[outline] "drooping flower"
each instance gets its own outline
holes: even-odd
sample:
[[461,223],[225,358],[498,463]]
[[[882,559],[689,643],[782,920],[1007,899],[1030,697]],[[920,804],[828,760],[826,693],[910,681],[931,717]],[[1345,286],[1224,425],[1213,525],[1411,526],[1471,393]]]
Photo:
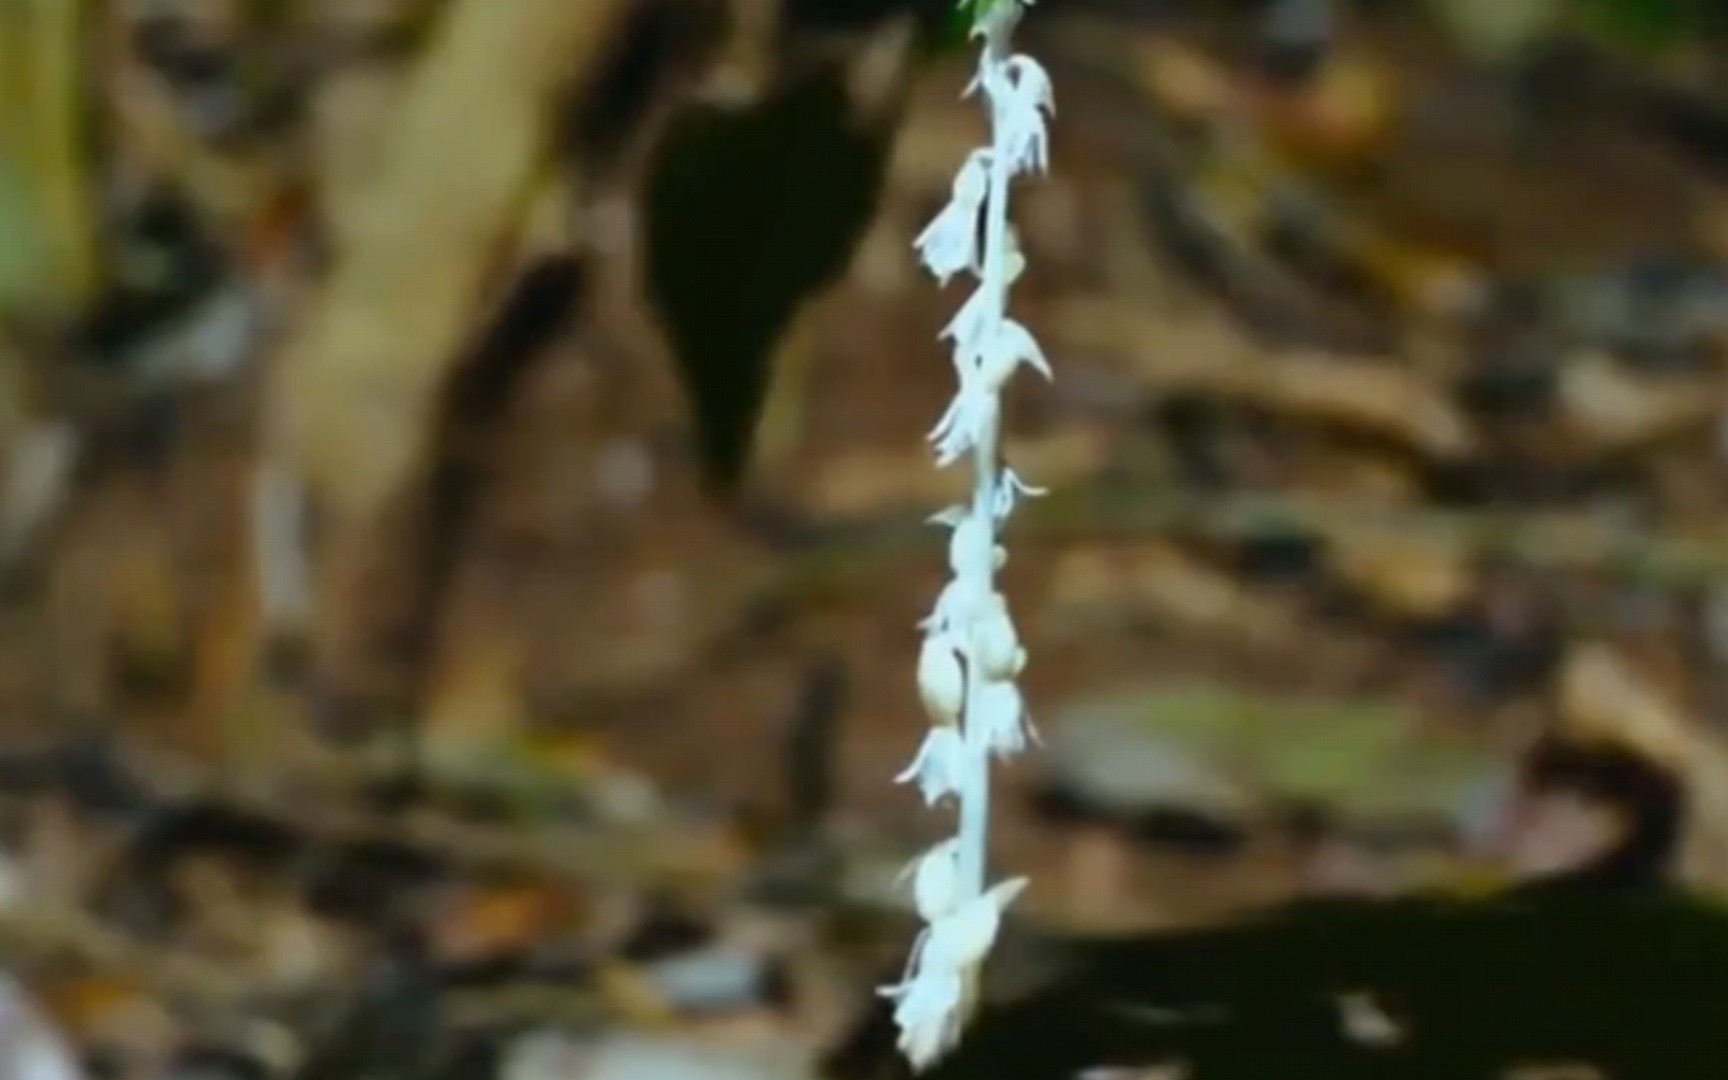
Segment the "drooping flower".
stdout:
[[894,778],[897,783],[916,782],[927,805],[933,805],[945,796],[961,794],[965,773],[965,743],[959,730],[952,726],[937,726],[930,730],[913,761]]
[[933,723],[944,726],[952,726],[957,722],[964,703],[964,676],[953,643],[944,633],[934,633],[927,636],[921,649],[917,677],[922,702]]
[[968,720],[977,725],[986,746],[995,755],[1002,758],[1015,756],[1024,750],[1030,737],[1035,738],[1026,720],[1024,701],[1016,684],[1010,680],[984,680],[978,688],[976,711]]
[[1011,173],[1046,172],[1048,167],[1048,137],[1045,114],[1054,115],[1054,99],[1048,75],[1036,61],[1024,55],[1017,55],[1003,62],[1001,79],[1006,89],[994,102],[1001,131],[997,141]]
[[[951,340],[956,368],[963,380],[976,365],[983,350],[984,335],[992,315],[998,315],[1001,301],[1000,290],[989,285],[979,285],[938,336],[939,340]],[[1012,286],[1024,274],[1025,260],[1016,243],[1014,230],[1008,230],[1008,250],[1005,260],[1005,286]]]
[[1007,879],[954,908],[949,914],[931,923],[929,936],[920,955],[919,973],[933,969],[965,971],[981,963],[994,943],[1005,910],[1025,889],[1027,878]]
[[986,433],[993,431],[999,415],[1000,405],[998,395],[973,381],[973,385],[963,384],[947,411],[929,437],[934,444],[937,466],[942,469],[952,465],[984,442]]
[[1012,679],[1018,674],[1023,655],[1014,625],[1003,597],[998,593],[992,595],[988,608],[972,621],[970,637],[970,655],[980,674],[986,680]]
[[958,839],[951,838],[934,846],[915,863],[913,892],[916,907],[921,917],[932,923],[947,916],[958,906],[961,894],[958,868],[959,844]]
[[1022,324],[1010,319],[1001,319],[997,325],[995,333],[982,347],[979,366],[979,380],[994,393],[1003,386],[1021,364],[1031,367],[1047,379],[1053,379],[1053,374],[1043,351],[1031,334]]
[[988,162],[992,151],[982,148],[971,154],[953,182],[951,199],[914,242],[926,267],[945,285],[958,273],[978,267],[978,218],[988,191]]
[[896,1002],[894,1019],[901,1032],[897,1045],[915,1069],[924,1069],[958,1040],[966,976],[980,965],[995,941],[1005,909],[1025,889],[1026,878],[1016,878],[998,884],[985,892],[955,906],[932,922],[915,947],[907,976],[899,983],[878,992]]
[[885,989],[882,993],[896,1001],[894,1020],[900,1031],[896,1046],[915,1070],[921,1070],[933,1063],[957,1040],[963,991],[963,973],[952,970],[929,971],[899,986]]

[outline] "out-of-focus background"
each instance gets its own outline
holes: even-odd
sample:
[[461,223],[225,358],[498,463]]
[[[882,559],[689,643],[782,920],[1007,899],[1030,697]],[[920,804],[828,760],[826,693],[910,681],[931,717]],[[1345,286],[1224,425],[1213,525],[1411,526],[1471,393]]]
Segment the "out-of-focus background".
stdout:
[[[915,929],[897,873],[947,822],[894,778],[925,730],[912,677],[917,631],[945,573],[942,536],[921,523],[967,483],[934,467],[924,437],[953,388],[939,331],[961,299],[920,272],[911,245],[985,130],[963,24],[937,0],[0,0],[0,1067],[17,1080],[518,1080],[894,1076],[873,986],[896,973]],[[1728,880],[1728,15],[1702,0],[1039,0],[1018,36],[1056,86],[1051,175],[1017,186],[1012,211],[1030,267],[1013,300],[1058,373],[1013,388],[1008,460],[1050,493],[1012,521],[1004,583],[1031,657],[1024,685],[1045,746],[997,773],[993,861],[1034,881],[1015,913],[1027,936],[1177,943],[1326,893],[1352,912],[1408,912],[1417,959],[1383,986],[1316,982],[1357,1076],[1716,1077],[1722,1070],[1636,1072],[1697,1029],[1624,1050],[1569,992],[1592,984],[1591,1008],[1655,1001],[1635,1024],[1728,1013],[1728,922],[1711,905]],[[1697,958],[1682,984],[1590,965],[1611,931],[1553,909],[1553,984],[1512,982],[1464,936],[1427,955],[1422,895],[1483,912],[1537,879],[1683,909],[1656,953]],[[1255,1035],[1253,1010],[1221,1011],[1232,1063],[1204,1038],[1142,1062],[1161,1076],[1305,1077],[1292,1034]],[[1426,1068],[1424,977],[1437,963],[1473,1012],[1447,1038],[1529,1013],[1469,1066]],[[1001,1001],[1031,979],[1005,943]],[[1250,949],[1206,970],[1282,970]],[[1012,1057],[977,1076],[1054,1075]]]

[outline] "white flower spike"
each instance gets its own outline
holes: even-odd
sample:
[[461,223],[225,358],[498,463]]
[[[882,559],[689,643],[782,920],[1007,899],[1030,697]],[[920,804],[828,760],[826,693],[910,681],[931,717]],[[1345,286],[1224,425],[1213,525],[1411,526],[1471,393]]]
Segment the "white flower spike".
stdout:
[[997,534],[1020,498],[1041,494],[1001,461],[1002,390],[1021,366],[1051,378],[1050,363],[1028,328],[1007,316],[1009,292],[1025,271],[1025,259],[1009,220],[1008,205],[1013,179],[1047,171],[1049,151],[1047,122],[1056,112],[1048,74],[1034,59],[1012,52],[1011,34],[1030,0],[962,0],[974,9],[973,39],[983,41],[975,78],[963,93],[983,95],[991,123],[992,144],[969,155],[955,179],[950,201],[914,243],[926,268],[943,284],[966,272],[978,283],[939,336],[950,345],[958,386],[954,399],[928,434],[939,468],[969,457],[973,468],[973,496],[930,519],[949,528],[949,580],[920,626],[926,636],[918,659],[918,691],[932,726],[911,764],[895,780],[917,784],[927,805],[953,797],[959,808],[959,829],[909,866],[915,905],[926,926],[913,945],[903,981],[880,992],[893,1001],[899,1048],[916,1071],[934,1064],[957,1045],[1005,909],[1027,885],[1023,877],[986,887],[990,760],[1014,756],[1038,740],[1016,681],[1028,659],[995,578],[1008,558]]

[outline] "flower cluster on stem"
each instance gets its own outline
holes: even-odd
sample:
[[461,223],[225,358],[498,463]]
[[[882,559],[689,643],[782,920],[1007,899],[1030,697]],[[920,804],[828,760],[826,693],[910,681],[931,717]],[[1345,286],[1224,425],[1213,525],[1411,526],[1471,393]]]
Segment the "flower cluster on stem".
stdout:
[[952,199],[915,241],[924,264],[944,285],[964,273],[978,284],[940,336],[951,346],[958,393],[930,434],[939,468],[970,459],[973,471],[972,497],[932,518],[950,530],[950,578],[925,621],[916,681],[932,727],[911,764],[896,780],[917,785],[927,805],[953,801],[958,807],[958,831],[923,854],[909,871],[916,907],[925,923],[900,982],[881,991],[894,1002],[900,1049],[916,1070],[926,1068],[954,1046],[974,998],[979,970],[994,940],[1003,912],[1026,886],[1023,877],[986,886],[990,761],[1019,754],[1035,736],[1016,680],[1027,660],[996,575],[1007,557],[996,536],[1020,497],[1038,494],[1001,462],[1001,390],[1022,365],[1050,378],[1048,361],[1030,331],[1007,315],[1009,291],[1025,267],[1007,212],[1011,184],[1018,175],[1044,172],[1048,162],[1047,118],[1055,113],[1050,81],[1040,64],[1011,50],[1011,35],[1028,0],[977,0],[973,38],[982,42],[976,74],[964,93],[984,99],[991,123],[991,145],[971,152],[953,182]]

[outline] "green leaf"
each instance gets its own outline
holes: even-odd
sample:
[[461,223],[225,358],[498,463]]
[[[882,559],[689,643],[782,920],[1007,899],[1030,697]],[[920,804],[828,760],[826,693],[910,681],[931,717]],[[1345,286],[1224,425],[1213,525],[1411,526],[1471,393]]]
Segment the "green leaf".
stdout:
[[1613,45],[1641,51],[1658,51],[1681,44],[1702,27],[1706,10],[1691,0],[1585,0],[1580,6],[1579,16],[1588,29]]
[[886,177],[889,144],[887,131],[859,128],[838,71],[820,70],[743,110],[694,105],[672,123],[656,152],[647,185],[646,271],[649,297],[669,336],[695,417],[705,473],[712,491],[730,495],[748,467],[758,415],[766,397],[774,349],[802,305],[841,276],[873,215]]
[[950,6],[941,31],[936,37],[936,50],[942,52],[962,51],[969,45],[972,30],[983,16],[995,9],[1022,4],[1025,0],[962,0]]

